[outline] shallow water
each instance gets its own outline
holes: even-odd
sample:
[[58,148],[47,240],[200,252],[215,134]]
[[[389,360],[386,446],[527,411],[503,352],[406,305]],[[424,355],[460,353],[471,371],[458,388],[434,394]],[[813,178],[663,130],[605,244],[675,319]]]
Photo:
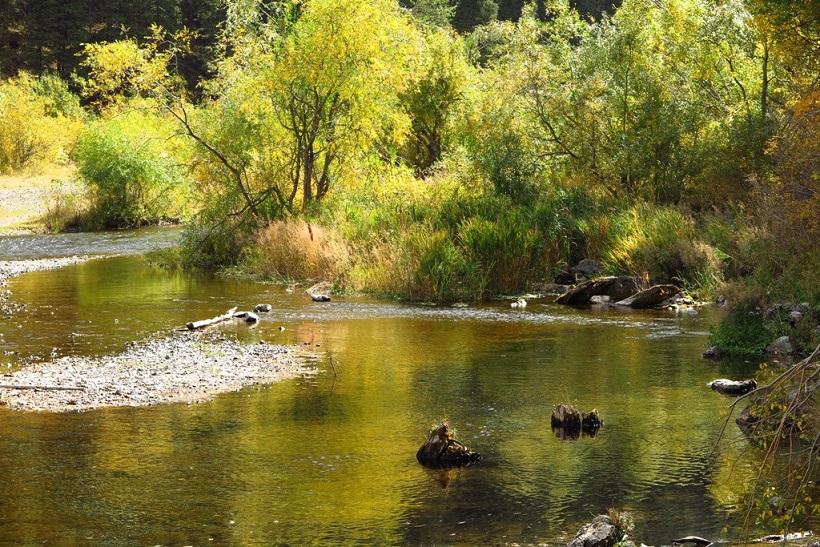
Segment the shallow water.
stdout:
[[[700,360],[712,311],[707,308],[697,315],[561,307],[536,298],[523,310],[502,302],[462,307],[430,307],[342,297],[328,303],[314,303],[303,292],[148,267],[137,257],[118,257],[9,279],[15,300],[27,303],[27,313],[0,321],[6,368],[16,366],[19,358],[50,359],[50,355],[111,353],[129,341],[183,326],[187,321],[215,316],[236,305],[245,310],[260,302],[274,305],[255,329],[238,323],[219,327],[229,337],[309,346],[321,373],[315,377],[226,394],[203,404],[97,410],[84,414],[23,414],[0,410],[0,466],[5,488],[0,500],[0,543],[66,542],[120,544],[352,544],[477,544],[566,542],[583,522],[613,506],[633,512],[637,541],[662,545],[679,536],[733,537],[720,532],[734,503],[731,484],[749,477],[754,462],[744,462],[731,476],[720,463],[739,448],[729,441],[712,451],[727,401],[704,386],[715,377],[741,378],[753,374],[757,363],[708,363]],[[414,458],[430,424],[447,417],[460,438],[485,456],[476,466],[447,472],[424,470]],[[551,408],[562,401],[599,411],[606,424],[597,436],[562,442],[549,428]]]

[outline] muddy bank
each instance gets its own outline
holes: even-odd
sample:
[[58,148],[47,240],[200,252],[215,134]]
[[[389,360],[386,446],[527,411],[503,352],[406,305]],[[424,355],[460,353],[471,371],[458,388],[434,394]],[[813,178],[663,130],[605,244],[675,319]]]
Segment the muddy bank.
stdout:
[[268,344],[263,342],[249,345],[225,339],[220,333],[178,332],[168,337],[129,344],[123,353],[98,358],[64,357],[50,363],[29,365],[0,377],[0,404],[14,410],[61,412],[72,411],[85,411],[108,406],[143,406],[181,402],[197,402],[209,399],[215,394],[238,390],[249,385],[270,383],[314,373],[315,369],[304,364],[308,357],[295,347]]

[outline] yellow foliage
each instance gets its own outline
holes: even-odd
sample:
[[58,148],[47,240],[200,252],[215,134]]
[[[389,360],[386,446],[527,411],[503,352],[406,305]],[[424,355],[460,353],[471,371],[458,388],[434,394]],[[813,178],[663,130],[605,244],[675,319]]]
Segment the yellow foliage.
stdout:
[[66,150],[75,138],[79,129],[79,123],[52,109],[47,98],[38,95],[34,87],[35,79],[22,73],[19,77],[0,83],[0,173],[8,173],[24,170],[33,170],[46,164],[64,163],[67,158]]

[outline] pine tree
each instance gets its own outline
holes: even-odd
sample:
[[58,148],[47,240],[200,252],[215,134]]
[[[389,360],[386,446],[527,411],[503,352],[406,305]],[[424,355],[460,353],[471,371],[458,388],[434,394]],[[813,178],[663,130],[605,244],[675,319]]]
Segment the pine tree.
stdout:
[[499,6],[496,0],[460,0],[457,4],[453,21],[453,25],[456,30],[460,32],[465,33],[472,31],[475,27],[494,21],[498,17]]

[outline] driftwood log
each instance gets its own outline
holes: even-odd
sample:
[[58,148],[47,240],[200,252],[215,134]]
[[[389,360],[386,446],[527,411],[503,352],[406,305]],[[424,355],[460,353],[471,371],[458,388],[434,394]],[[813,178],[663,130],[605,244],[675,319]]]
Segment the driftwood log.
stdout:
[[429,431],[427,439],[417,452],[417,460],[426,467],[439,468],[457,467],[464,466],[480,461],[481,455],[468,449],[464,444],[454,438],[447,422],[443,422]]
[[674,285],[669,284],[653,286],[623,300],[617,301],[615,305],[626,306],[636,309],[650,309],[673,297],[682,292],[682,289]]
[[188,322],[186,325],[189,330],[194,330],[206,327],[229,319],[233,318],[237,308],[235,307],[226,312],[225,314],[209,319],[198,321]]
[[551,415],[551,427],[558,437],[562,439],[576,439],[580,437],[581,433],[591,436],[595,436],[603,423],[597,410],[593,410],[588,413],[581,413],[571,405],[558,404]]
[[756,380],[750,379],[739,381],[734,381],[726,379],[717,379],[708,383],[707,386],[719,393],[725,395],[736,396],[743,395],[752,391],[757,388]]
[[637,277],[627,276],[609,277],[603,277],[583,282],[579,284],[566,293],[558,297],[555,302],[559,304],[578,305],[589,304],[593,296],[609,296],[612,301],[625,299],[639,292],[643,287],[643,283],[641,279]]

